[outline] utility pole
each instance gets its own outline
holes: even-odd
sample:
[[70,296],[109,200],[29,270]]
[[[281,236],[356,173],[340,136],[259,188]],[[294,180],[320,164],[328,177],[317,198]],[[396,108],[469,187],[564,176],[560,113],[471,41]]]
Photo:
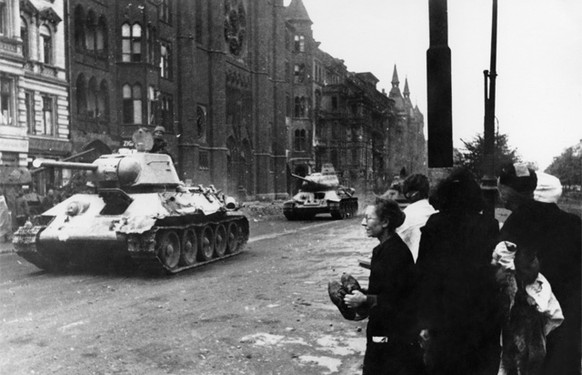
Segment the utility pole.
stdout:
[[429,0],[429,22],[430,44],[427,53],[427,81],[428,139],[428,168],[451,168],[453,164],[452,119],[451,53],[448,44],[448,29],[447,0]]
[[496,72],[497,27],[497,0],[493,0],[492,11],[491,53],[490,70],[484,70],[485,111],[484,122],[484,160],[482,168],[483,176],[481,180],[481,187],[486,203],[485,214],[494,218],[495,210],[495,200],[497,194],[495,172],[495,112]]

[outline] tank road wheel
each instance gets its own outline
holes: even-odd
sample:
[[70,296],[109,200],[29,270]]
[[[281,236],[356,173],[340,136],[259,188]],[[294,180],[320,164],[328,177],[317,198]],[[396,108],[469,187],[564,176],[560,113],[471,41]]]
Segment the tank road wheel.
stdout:
[[199,254],[200,260],[205,261],[212,259],[214,252],[214,232],[210,226],[207,225],[202,228],[200,235],[199,242],[200,245],[199,248],[201,250]]
[[346,202],[342,202],[344,201],[340,202],[340,212],[341,218],[342,220],[347,218],[348,216],[348,208]]
[[215,248],[215,253],[217,257],[223,257],[226,252],[228,241],[227,233],[224,224],[220,224],[216,227],[215,232],[214,242]]
[[227,253],[234,253],[238,250],[239,244],[239,240],[241,235],[239,232],[239,228],[237,223],[236,222],[232,222],[228,224],[227,235]]
[[195,263],[197,259],[198,249],[198,239],[196,233],[193,229],[188,229],[184,231],[182,236],[181,257],[181,263],[184,265],[189,266]]
[[339,206],[337,210],[333,210],[331,213],[332,218],[336,220],[341,220],[346,218],[346,207],[344,202],[339,202]]
[[353,218],[355,215],[355,209],[354,205],[352,201],[348,201],[347,203],[346,201],[347,210],[347,214],[345,215],[349,218]]
[[157,254],[164,266],[171,270],[175,269],[178,265],[180,260],[181,255],[180,246],[180,239],[175,231],[163,231],[158,239],[158,243]]

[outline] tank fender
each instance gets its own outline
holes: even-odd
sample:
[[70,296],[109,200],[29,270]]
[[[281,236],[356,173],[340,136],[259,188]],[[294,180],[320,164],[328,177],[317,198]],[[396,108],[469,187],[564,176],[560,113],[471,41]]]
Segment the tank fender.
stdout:
[[326,191],[325,199],[328,201],[336,202],[340,202],[342,198],[338,195],[336,191],[328,191],[327,193]]
[[155,225],[157,218],[149,216],[126,216],[121,218],[114,221],[111,229],[119,233],[128,234],[132,233],[135,234],[140,234],[152,229]]
[[163,207],[172,215],[185,215],[199,213],[201,212],[208,215],[225,210],[222,204],[218,199],[214,199],[211,203],[204,194],[196,193],[165,192],[163,193],[159,193],[160,201]]

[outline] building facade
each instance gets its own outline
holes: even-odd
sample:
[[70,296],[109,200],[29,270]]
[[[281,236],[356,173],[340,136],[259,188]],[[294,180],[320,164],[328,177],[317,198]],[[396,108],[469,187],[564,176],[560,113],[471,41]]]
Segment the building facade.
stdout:
[[318,170],[323,163],[333,163],[343,183],[361,187],[365,191],[381,189],[387,177],[404,166],[411,172],[418,171],[425,157],[415,153],[424,147],[423,115],[410,102],[407,84],[403,95],[381,93],[376,89],[377,79],[372,73],[349,73],[343,61],[322,51],[313,37],[311,21],[301,0],[294,0],[285,8],[283,1],[211,0],[0,0],[0,152],[3,175],[30,181],[37,191],[43,195],[50,187],[61,187],[74,179],[75,171],[50,169],[26,175],[32,159],[43,158],[91,162],[100,155],[132,146],[132,134],[141,127],[151,131],[158,125],[166,129],[165,137],[181,179],[190,184],[212,184],[228,193],[246,199],[272,199],[285,197],[297,187],[291,173],[303,175]]
[[384,192],[396,174],[427,173],[424,130],[424,118],[418,107],[411,104],[409,87],[406,81],[404,93],[400,92],[396,66],[390,94],[377,90],[378,79],[370,72],[355,73],[349,71],[343,61],[326,53],[319,48],[319,43],[314,40],[309,15],[301,0],[292,0],[286,10],[287,30],[287,72],[288,82],[286,120],[288,131],[288,192],[293,193],[299,185],[291,178],[290,173],[301,175],[319,171],[323,163],[332,163],[342,184],[355,187],[361,192]]
[[[0,189],[10,211],[15,212],[16,198],[23,193],[34,205],[33,210],[40,209],[39,194],[43,194],[54,181],[51,176],[41,175],[31,175],[29,167],[33,159],[38,157],[60,159],[70,154],[69,101],[65,42],[64,7],[63,0],[46,1],[36,0],[0,0]],[[59,171],[58,180],[65,180],[71,175]]]

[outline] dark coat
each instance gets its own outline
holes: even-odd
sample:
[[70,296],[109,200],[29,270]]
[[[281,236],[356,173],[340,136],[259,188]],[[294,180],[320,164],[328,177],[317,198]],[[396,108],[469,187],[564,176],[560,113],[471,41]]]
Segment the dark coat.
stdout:
[[[416,316],[414,309],[414,293],[416,279],[415,266],[411,253],[406,245],[397,234],[393,234],[390,238],[373,249],[367,295],[374,295],[376,303],[370,309],[367,330],[367,344],[363,367],[363,375],[386,375],[390,374],[411,375],[423,375],[423,369],[419,348],[415,343],[417,335],[415,320]],[[387,342],[378,343],[373,340],[373,336],[387,338]]]
[[376,305],[370,309],[367,331],[368,338],[375,336],[386,336],[392,339],[407,342],[416,338],[416,325],[415,321],[413,293],[416,279],[415,266],[411,253],[398,234],[394,234],[388,240],[373,248],[369,281],[368,294],[377,296]]
[[173,162],[175,165],[175,160],[173,156],[169,150],[167,150],[167,142],[162,138],[154,138],[152,149],[148,152],[152,153],[156,153],[169,155],[172,160],[172,164]]
[[558,375],[563,374],[580,374],[581,352],[581,277],[582,269],[581,218],[560,210],[556,204],[539,202],[531,200],[514,211],[508,218],[501,229],[500,239],[516,243],[518,251],[526,251],[534,254],[538,257],[540,264],[540,271],[546,278],[550,284],[553,292],[561,306],[565,319],[562,325],[547,336],[547,354],[544,366],[544,374]]
[[425,356],[432,374],[496,374],[499,361],[499,345],[500,329],[502,320],[498,289],[491,264],[492,253],[498,236],[498,221],[480,214],[455,211],[444,211],[432,215],[423,229],[417,262],[420,276],[419,294],[419,320],[422,328],[429,329],[431,339]]

